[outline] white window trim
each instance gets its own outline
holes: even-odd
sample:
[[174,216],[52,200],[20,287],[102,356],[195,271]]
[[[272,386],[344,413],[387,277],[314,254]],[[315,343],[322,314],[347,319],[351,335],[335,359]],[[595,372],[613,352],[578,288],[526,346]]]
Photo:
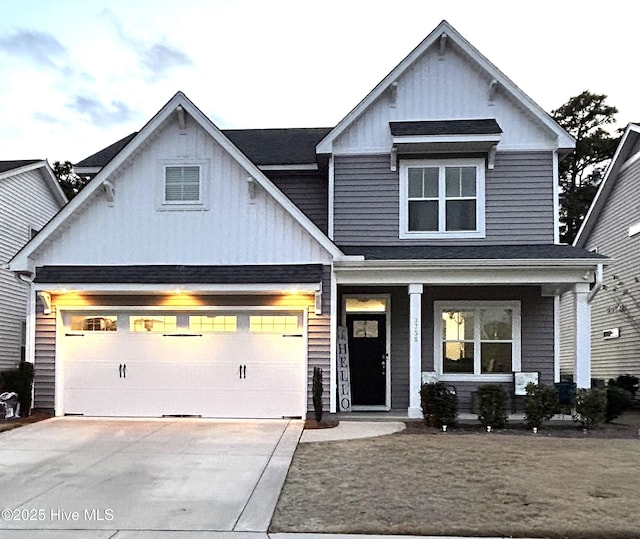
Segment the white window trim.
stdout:
[[[165,159],[158,162],[157,179],[158,177],[156,192],[156,209],[162,211],[200,211],[209,209],[209,174],[210,168],[208,159]],[[200,183],[199,188],[199,201],[166,201],[165,196],[166,168],[180,166],[199,166],[199,177]]]
[[502,308],[511,309],[513,313],[512,334],[512,372],[521,372],[521,301],[434,301],[434,365],[439,381],[483,381],[506,382],[513,380],[513,373],[485,374],[443,374],[442,342],[442,318],[441,314],[443,310],[464,310],[488,308]]
[[[400,224],[399,239],[452,239],[485,238],[485,160],[481,158],[449,159],[412,160],[400,160]],[[475,166],[477,171],[476,178],[476,230],[470,231],[448,231],[444,230],[428,232],[418,231],[409,231],[408,224],[409,217],[408,206],[408,169],[414,167],[436,167],[440,168],[446,166]]]

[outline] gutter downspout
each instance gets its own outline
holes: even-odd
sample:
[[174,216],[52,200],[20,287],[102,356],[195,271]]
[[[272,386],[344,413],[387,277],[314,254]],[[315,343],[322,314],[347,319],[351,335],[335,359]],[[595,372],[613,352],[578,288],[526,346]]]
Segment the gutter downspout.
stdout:
[[594,286],[590,291],[587,298],[587,302],[591,303],[597,294],[601,289],[603,285],[604,280],[603,269],[603,264],[598,264],[596,269],[595,276],[595,282]]

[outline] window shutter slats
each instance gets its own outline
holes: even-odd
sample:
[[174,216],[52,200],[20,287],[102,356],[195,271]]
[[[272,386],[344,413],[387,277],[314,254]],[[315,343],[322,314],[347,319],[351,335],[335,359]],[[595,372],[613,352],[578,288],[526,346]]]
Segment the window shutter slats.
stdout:
[[167,166],[165,169],[165,201],[170,202],[200,202],[200,166]]

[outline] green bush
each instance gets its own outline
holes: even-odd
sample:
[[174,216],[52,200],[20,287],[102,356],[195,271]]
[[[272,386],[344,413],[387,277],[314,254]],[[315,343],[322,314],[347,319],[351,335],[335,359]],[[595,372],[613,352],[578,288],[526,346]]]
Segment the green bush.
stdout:
[[27,361],[22,361],[17,368],[0,371],[0,392],[13,392],[17,393],[20,404],[20,415],[24,416],[28,416],[31,406],[31,402],[33,378],[33,365]]
[[422,412],[427,426],[440,427],[444,425],[454,425],[457,419],[458,413],[458,405],[457,396],[454,390],[441,382],[427,383],[422,385],[420,391]]
[[609,423],[618,417],[631,406],[632,400],[632,393],[616,385],[610,383],[606,389],[606,394],[607,400],[605,414],[605,422]]
[[494,428],[505,428],[507,421],[507,396],[502,385],[494,384],[487,384],[478,388],[477,393],[479,414],[478,412],[478,420],[483,427],[490,426]]
[[573,417],[574,421],[580,422],[583,428],[595,428],[605,420],[605,416],[607,404],[607,393],[606,388],[593,388],[589,389],[581,388],[577,388],[574,400],[574,407],[575,411]]
[[312,382],[312,394],[315,418],[319,423],[322,419],[323,413],[323,408],[322,397],[323,391],[322,376],[323,372],[321,368],[317,367],[314,367],[313,377]]
[[613,385],[623,389],[627,391],[631,394],[631,398],[634,399],[638,390],[639,386],[639,378],[635,376],[628,374],[623,375],[619,376],[614,380],[610,379],[608,383],[610,386]]
[[525,416],[528,428],[541,427],[542,423],[552,418],[558,410],[558,395],[554,387],[529,383],[526,388],[526,394],[524,402]]

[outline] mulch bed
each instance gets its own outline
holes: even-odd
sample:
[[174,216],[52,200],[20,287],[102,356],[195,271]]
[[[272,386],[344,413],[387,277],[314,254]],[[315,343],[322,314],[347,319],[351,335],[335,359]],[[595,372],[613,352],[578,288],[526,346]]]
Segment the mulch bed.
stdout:
[[415,421],[405,421],[406,428],[401,434],[458,435],[468,435],[473,434],[491,436],[520,436],[568,438],[629,439],[640,438],[640,431],[637,426],[614,422],[600,426],[594,429],[590,429],[585,432],[579,424],[571,422],[551,423],[544,424],[535,435],[524,423],[509,423],[505,429],[494,429],[489,433],[477,423],[460,423],[455,426],[447,426],[447,431],[443,433],[442,429],[427,426],[424,421],[413,420]]
[[339,422],[338,420],[332,420],[324,419],[319,422],[314,419],[307,419],[305,422],[304,429],[309,430],[319,429],[332,428],[338,426]]
[[14,429],[24,425],[33,423],[47,419],[53,416],[47,414],[35,413],[28,416],[15,419],[3,420],[5,419],[0,420],[0,433],[6,431]]

